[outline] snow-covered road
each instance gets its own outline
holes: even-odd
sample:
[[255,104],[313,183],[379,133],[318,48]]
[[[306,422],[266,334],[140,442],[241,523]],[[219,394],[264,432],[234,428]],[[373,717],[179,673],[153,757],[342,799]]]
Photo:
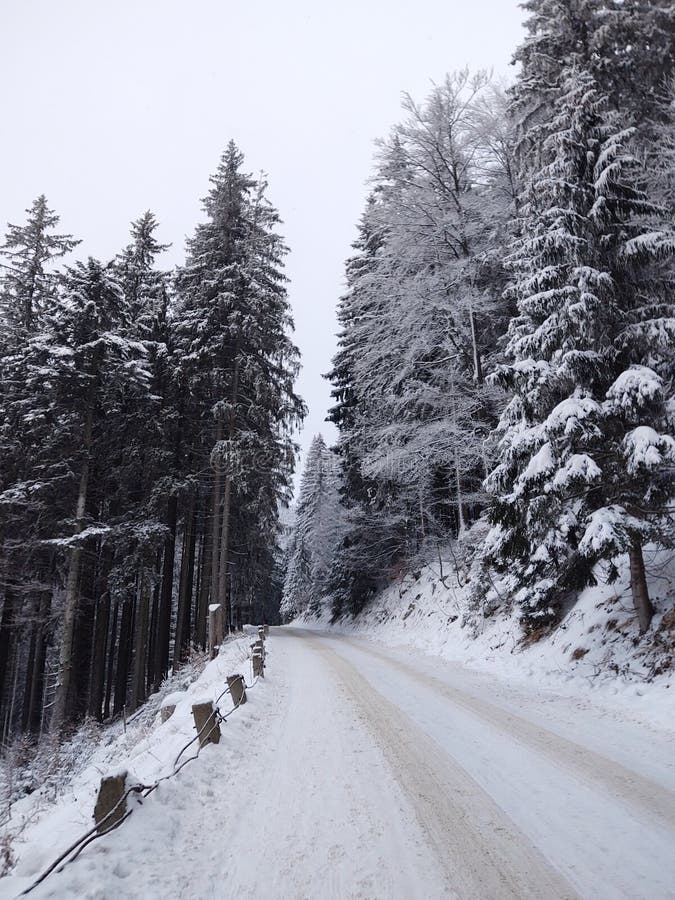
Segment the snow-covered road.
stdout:
[[[226,727],[222,745],[206,749],[201,759],[156,795],[118,831],[103,840],[32,896],[111,898],[255,898],[261,900],[344,898],[477,898],[591,898],[595,900],[675,898],[675,735],[650,729],[548,691],[524,690],[439,660],[353,638],[289,628],[271,629],[269,678]],[[221,750],[238,732],[254,751],[235,765]]]

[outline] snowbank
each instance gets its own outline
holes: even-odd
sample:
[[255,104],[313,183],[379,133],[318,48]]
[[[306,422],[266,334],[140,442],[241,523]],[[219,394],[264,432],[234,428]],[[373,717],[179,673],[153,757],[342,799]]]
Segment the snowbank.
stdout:
[[[93,810],[101,778],[122,771],[133,773],[134,779],[146,785],[172,772],[177,755],[195,735],[191,706],[198,700],[216,700],[226,686],[226,676],[236,672],[244,674],[247,683],[252,681],[249,650],[250,634],[225,641],[217,658],[207,664],[192,683],[177,684],[181,678],[171,680],[162,694],[153,696],[127,723],[126,730],[121,722],[101,728],[91,726],[89,744],[81,748],[82,764],[59,789],[56,796],[44,785],[13,804],[6,834],[12,839],[8,849],[15,863],[10,875],[0,879],[0,898],[14,897],[33,882],[38,875],[71,844],[93,826]],[[225,738],[217,747],[208,746],[201,752],[205,758],[215,750],[235,762],[245,750],[245,731],[228,726],[235,718],[222,726]],[[167,782],[143,803],[167,802],[161,799],[192,766],[204,765],[201,755],[174,779]],[[255,718],[256,698],[265,688],[256,684],[249,702],[235,713],[236,718]],[[234,705],[227,693],[218,703],[221,713],[226,714]],[[175,705],[174,713],[163,723],[160,709]],[[194,743],[181,758],[181,762],[196,752]],[[132,827],[136,813],[115,835]],[[48,890],[53,879],[61,876],[50,876],[44,884],[44,890]],[[41,896],[43,888],[39,887],[32,896]],[[109,835],[96,844],[115,839]],[[185,689],[176,692],[177,685]]]

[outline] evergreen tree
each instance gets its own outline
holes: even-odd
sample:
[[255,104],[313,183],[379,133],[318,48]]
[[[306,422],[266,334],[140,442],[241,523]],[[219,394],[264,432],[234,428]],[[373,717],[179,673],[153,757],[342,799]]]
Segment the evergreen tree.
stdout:
[[[636,557],[648,532],[649,511],[615,503],[625,491],[615,471],[622,457],[629,471],[632,428],[664,426],[654,379],[670,365],[669,337],[673,326],[671,291],[660,264],[673,251],[672,237],[647,220],[658,222],[661,212],[638,189],[637,163],[625,147],[632,134],[617,127],[589,73],[570,72],[558,99],[558,110],[541,149],[546,163],[528,185],[523,204],[525,227],[512,259],[515,278],[512,288],[520,312],[510,323],[507,353],[513,363],[498,369],[495,378],[514,393],[502,417],[499,462],[487,481],[494,495],[490,518],[498,525],[487,538],[486,557],[500,569],[508,570],[529,627],[553,621],[563,598],[592,581],[597,562],[629,549]],[[638,380],[646,386],[649,402],[629,402],[626,398]],[[650,492],[658,503],[664,492],[654,483]],[[663,435],[653,438],[664,452],[669,439]],[[640,379],[633,367],[648,364]]]
[[28,217],[25,225],[10,225],[0,252],[7,261],[0,272],[0,328],[7,333],[7,329],[14,335],[14,339],[25,338],[36,331],[42,314],[48,307],[56,292],[56,277],[49,264],[74,250],[79,242],[68,235],[52,233],[60,219],[48,206],[45,195],[40,195],[26,212]]
[[157,320],[166,318],[168,283],[167,275],[156,268],[157,257],[170,248],[170,244],[161,244],[154,235],[159,223],[152,212],[146,211],[140,218],[131,223],[131,241],[115,260],[115,270],[129,306],[131,325],[139,337],[153,337]]
[[53,536],[49,543],[66,555],[67,567],[60,627],[56,693],[52,710],[51,727],[58,731],[72,711],[71,688],[74,664],[74,638],[84,549],[92,538],[101,534],[101,530],[92,519],[90,501],[94,461],[106,454],[111,426],[117,411],[130,395],[141,401],[147,396],[149,379],[142,345],[125,338],[123,333],[129,322],[129,313],[123,293],[109,268],[90,258],[86,264],[79,263],[67,271],[62,289],[44,323],[43,331],[27,344],[23,365],[27,396],[32,407],[30,415],[35,469],[42,479],[40,490],[59,485],[65,507],[70,504],[68,527],[71,534]]
[[302,476],[296,513],[288,551],[288,558],[281,611],[284,618],[288,620],[304,612],[319,613],[322,601],[328,590],[328,579],[331,562],[342,535],[342,510],[340,504],[337,460],[332,452],[327,448],[321,435],[316,435],[308,452]]
[[201,470],[211,468],[210,545],[206,548],[210,602],[224,606],[227,624],[238,624],[240,606],[249,604],[255,588],[272,578],[279,502],[286,498],[295,453],[290,431],[304,416],[304,405],[294,392],[293,383],[298,370],[298,353],[287,334],[292,326],[282,268],[286,248],[275,230],[280,218],[265,196],[266,184],[242,172],[243,157],[232,141],[224,154],[203,205],[209,220],[198,227],[188,243],[188,259],[175,279],[180,303],[175,322],[179,375],[189,392],[192,416],[199,422]]
[[512,90],[513,110],[519,134],[519,161],[521,167],[535,173],[540,167],[539,149],[546,134],[547,124],[555,113],[560,91],[571,70],[583,71],[593,77],[596,88],[606,99],[609,109],[619,114],[623,128],[640,125],[639,143],[649,143],[652,125],[661,121],[666,111],[663,100],[663,87],[675,73],[675,49],[672,36],[675,31],[675,8],[670,0],[526,0],[522,5],[528,15],[526,22],[527,37],[513,55],[520,67],[519,76]]

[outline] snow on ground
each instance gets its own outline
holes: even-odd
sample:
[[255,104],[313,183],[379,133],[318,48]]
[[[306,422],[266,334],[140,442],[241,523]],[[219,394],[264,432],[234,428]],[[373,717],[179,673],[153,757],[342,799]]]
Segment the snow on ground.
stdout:
[[[74,771],[67,784],[56,792],[53,784],[44,785],[13,804],[4,833],[17,836],[12,840],[11,851],[16,863],[11,875],[0,880],[0,898],[13,897],[32,883],[43,870],[72,843],[93,826],[93,811],[101,777],[125,769],[138,781],[148,785],[172,771],[177,754],[195,735],[191,706],[200,700],[215,700],[224,688],[226,675],[239,672],[252,682],[249,654],[250,634],[223,643],[219,656],[207,664],[191,684],[188,678],[195,673],[195,666],[189,667],[169,682],[170,689],[182,684],[183,690],[155,695],[130,719],[126,730],[121,722],[77,734],[76,750],[83,756],[83,764],[74,766]],[[258,718],[264,686],[261,680],[250,692],[250,703],[238,709],[222,727],[225,737],[222,752],[234,763],[244,748],[245,729]],[[170,701],[176,710],[165,723],[161,723],[159,709]],[[202,766],[212,748],[205,748],[199,759],[189,764],[178,777],[184,779],[190,766]],[[228,693],[220,700],[219,707],[224,714],[233,706]],[[156,792],[164,797],[172,792],[168,782]],[[193,744],[180,760],[193,755],[197,746]],[[248,724],[230,727],[236,716]],[[136,813],[120,828],[129,828]]]
[[538,641],[525,645],[516,614],[497,613],[468,622],[466,597],[453,575],[452,563],[444,562],[442,580],[439,566],[430,566],[408,575],[382,592],[364,612],[354,619],[346,617],[331,625],[329,613],[319,618],[303,617],[297,622],[305,627],[359,635],[393,647],[412,647],[474,669],[490,673],[510,682],[544,686],[626,712],[637,720],[675,729],[675,561],[669,556],[645,550],[645,560],[656,614],[648,634],[640,637],[625,566],[617,583],[587,588],[554,632]]
[[[219,746],[209,746],[175,778],[163,783],[120,828],[92,844],[64,872],[51,875],[30,897],[88,900],[427,900],[575,900],[675,900],[675,732],[631,722],[620,710],[606,710],[524,678],[521,684],[405,647],[395,647],[341,633],[292,628],[272,628],[266,677],[249,692],[249,701],[227,720]],[[229,671],[241,670],[247,642],[241,639],[228,643],[217,660],[207,666],[166,724],[150,721],[141,740],[123,748],[118,735],[74,780],[62,799],[23,832],[16,874],[0,881],[0,897],[14,897],[57,852],[88,827],[101,771],[128,765],[144,782],[170,769],[178,750],[193,733],[188,709],[193,699],[217,696]]]

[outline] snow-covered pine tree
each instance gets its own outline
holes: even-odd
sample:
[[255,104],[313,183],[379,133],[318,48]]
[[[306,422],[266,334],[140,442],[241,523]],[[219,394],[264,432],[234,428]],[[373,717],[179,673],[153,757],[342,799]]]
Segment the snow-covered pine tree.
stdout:
[[[36,540],[41,530],[53,520],[54,511],[32,492],[28,490],[30,461],[26,447],[22,405],[27,401],[21,363],[25,343],[38,332],[43,311],[49,308],[55,296],[58,278],[52,264],[67,254],[79,243],[69,235],[54,233],[60,219],[48,206],[45,196],[39,196],[28,210],[25,225],[10,225],[0,250],[0,460],[0,595],[3,599],[0,620],[0,740],[5,740],[17,720],[27,728],[35,729],[39,726],[41,702],[38,689],[44,664],[46,622],[52,564],[37,548]],[[22,690],[15,687],[24,679],[34,687],[21,705]],[[15,689],[9,690],[10,679]]]
[[0,248],[0,256],[5,258],[0,264],[0,340],[10,334],[13,343],[35,332],[41,316],[55,295],[57,275],[50,268],[51,263],[72,251],[79,242],[70,235],[53,233],[61,218],[48,207],[46,197],[41,194],[27,211],[27,219],[24,225],[9,225],[4,242]]
[[156,216],[150,211],[146,211],[141,217],[131,223],[130,242],[115,260],[115,271],[129,305],[131,323],[138,336],[152,339],[157,319],[165,319],[166,313],[168,286],[167,274],[157,268],[157,257],[170,248],[170,244],[160,243],[155,234],[158,227]]
[[[130,311],[130,336],[141,340],[146,348],[153,396],[157,399],[155,415],[135,418],[130,414],[125,423],[125,452],[118,457],[120,464],[115,471],[126,485],[135,478],[142,485],[152,485],[152,491],[143,489],[139,504],[126,504],[129,519],[154,524],[157,529],[165,528],[159,585],[154,593],[149,628],[148,684],[157,689],[168,672],[176,539],[179,516],[179,495],[186,485],[182,465],[184,436],[179,421],[183,402],[176,389],[171,353],[172,338],[169,317],[169,274],[157,268],[157,259],[170,245],[161,243],[156,236],[158,223],[154,213],[147,211],[131,224],[130,242],[115,259],[114,267]],[[116,567],[136,568],[121,554],[114,563]],[[179,645],[185,645],[185,612],[180,621]],[[138,544],[134,540],[127,545],[133,555]]]
[[[499,569],[508,572],[527,627],[547,624],[555,618],[562,599],[592,581],[596,564],[637,546],[651,530],[649,510],[621,506],[616,468],[620,456],[631,469],[631,429],[646,427],[658,430],[664,423],[653,378],[630,367],[647,364],[658,369],[668,366],[671,306],[659,261],[673,250],[671,239],[647,219],[658,220],[660,212],[636,187],[636,162],[626,148],[631,135],[616,124],[590,73],[570,71],[560,90],[555,114],[540,150],[545,163],[530,180],[523,197],[524,233],[512,256],[514,279],[512,289],[520,313],[510,323],[507,353],[513,363],[498,369],[494,378],[514,392],[502,418],[499,463],[486,481],[494,496],[490,516],[495,525],[486,542],[486,558]],[[649,386],[649,402],[628,402],[622,388],[630,392],[638,380]],[[630,409],[622,432],[617,408]],[[668,439],[658,437],[659,452],[665,453]],[[663,495],[654,483],[654,499]]]
[[60,729],[75,707],[73,692],[75,622],[81,589],[84,554],[88,543],[108,530],[95,521],[91,504],[96,461],[106,456],[116,411],[131,401],[144,402],[148,393],[149,379],[143,346],[123,336],[129,321],[124,295],[110,268],[92,259],[66,270],[63,286],[44,320],[42,331],[28,342],[22,362],[25,384],[24,420],[29,424],[35,493],[59,494],[59,506],[65,513],[66,534],[53,535],[47,544],[65,555],[67,571],[60,619],[56,688],[50,725],[53,730]]
[[327,447],[321,435],[316,435],[309,449],[302,474],[297,507],[288,552],[288,556],[281,613],[287,621],[304,612],[315,614],[320,611],[321,602],[328,590],[328,579],[331,562],[342,537],[342,520],[343,514],[339,496],[338,466],[336,457]]
[[675,6],[668,0],[528,0],[521,4],[528,15],[525,24],[527,36],[514,54],[514,61],[520,65],[519,75],[511,91],[520,165],[533,173],[540,168],[538,148],[545,137],[547,125],[554,113],[564,73],[575,69],[587,72],[593,77],[598,91],[606,98],[608,108],[619,115],[623,127],[641,126],[637,138],[638,145],[649,146],[653,125],[662,121],[665,112],[663,87],[675,73]]
[[210,471],[210,540],[205,548],[200,618],[209,600],[225,607],[228,626],[238,624],[240,607],[249,605],[261,584],[269,581],[274,570],[278,504],[287,496],[294,457],[292,430],[304,414],[304,405],[293,389],[298,367],[298,353],[289,336],[292,325],[282,266],[286,248],[276,229],[280,218],[265,196],[266,183],[242,172],[243,156],[233,142],[229,142],[203,204],[209,221],[199,226],[188,243],[188,258],[176,277],[179,304],[175,319],[178,375],[189,393],[192,418],[199,423],[198,471]]

